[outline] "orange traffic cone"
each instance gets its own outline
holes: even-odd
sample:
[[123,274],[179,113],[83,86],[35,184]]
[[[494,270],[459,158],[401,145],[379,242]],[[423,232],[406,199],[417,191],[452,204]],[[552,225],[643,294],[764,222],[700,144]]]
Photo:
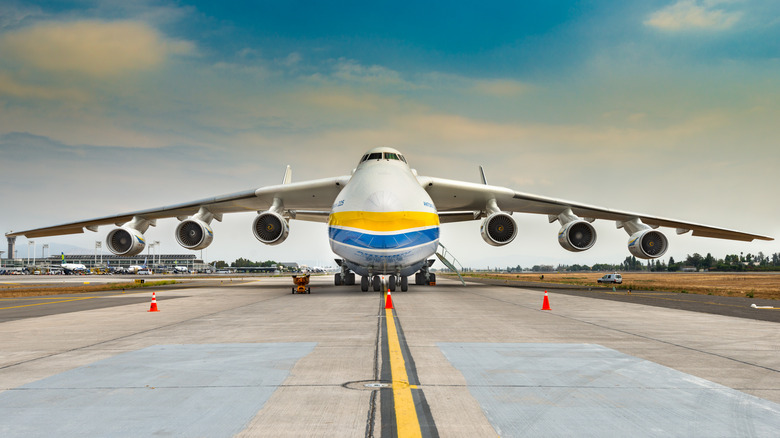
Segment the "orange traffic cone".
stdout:
[[392,301],[391,294],[390,290],[388,289],[385,307],[385,309],[393,309],[393,305]]
[[545,293],[543,302],[543,306],[541,310],[551,310],[549,302],[548,294],[546,290],[545,289]]
[[152,298],[151,305],[149,312],[159,312],[156,301],[156,295],[154,291],[153,294]]

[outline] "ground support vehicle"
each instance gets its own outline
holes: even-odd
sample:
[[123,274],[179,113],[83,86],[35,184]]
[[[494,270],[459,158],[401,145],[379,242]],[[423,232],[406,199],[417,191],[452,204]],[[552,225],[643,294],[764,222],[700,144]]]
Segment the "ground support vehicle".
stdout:
[[309,284],[310,277],[309,273],[305,275],[295,276],[292,277],[295,286],[292,287],[292,295],[297,293],[302,294],[310,294],[311,292]]

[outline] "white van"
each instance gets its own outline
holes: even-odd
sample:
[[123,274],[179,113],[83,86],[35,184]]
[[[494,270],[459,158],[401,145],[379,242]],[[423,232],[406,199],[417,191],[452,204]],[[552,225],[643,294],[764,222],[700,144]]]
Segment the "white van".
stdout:
[[605,275],[596,281],[599,283],[609,283],[622,284],[622,278],[621,274],[620,274],[614,273],[616,274],[609,274]]

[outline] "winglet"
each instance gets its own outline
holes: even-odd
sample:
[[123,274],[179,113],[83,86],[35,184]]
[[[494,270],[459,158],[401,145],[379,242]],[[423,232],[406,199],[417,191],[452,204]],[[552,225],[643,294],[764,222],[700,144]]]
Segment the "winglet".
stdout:
[[291,182],[291,166],[289,165],[287,165],[285,173],[283,179],[282,184],[290,184]]
[[480,164],[479,168],[481,179],[481,180],[484,185],[488,185],[484,171],[483,167]]

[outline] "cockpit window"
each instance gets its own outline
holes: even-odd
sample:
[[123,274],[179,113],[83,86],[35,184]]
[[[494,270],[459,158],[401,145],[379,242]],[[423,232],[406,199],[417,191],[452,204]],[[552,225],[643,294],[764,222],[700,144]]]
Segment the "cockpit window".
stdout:
[[406,160],[402,155],[398,154],[399,159],[405,163],[407,163],[408,164]]
[[360,161],[361,163],[367,160],[369,155],[367,154],[365,154]]
[[384,158],[388,160],[392,159],[393,160],[399,160],[398,155],[394,153],[384,153]]
[[367,160],[374,160],[374,159],[378,160],[382,158],[382,153],[371,153],[370,155],[369,153]]

